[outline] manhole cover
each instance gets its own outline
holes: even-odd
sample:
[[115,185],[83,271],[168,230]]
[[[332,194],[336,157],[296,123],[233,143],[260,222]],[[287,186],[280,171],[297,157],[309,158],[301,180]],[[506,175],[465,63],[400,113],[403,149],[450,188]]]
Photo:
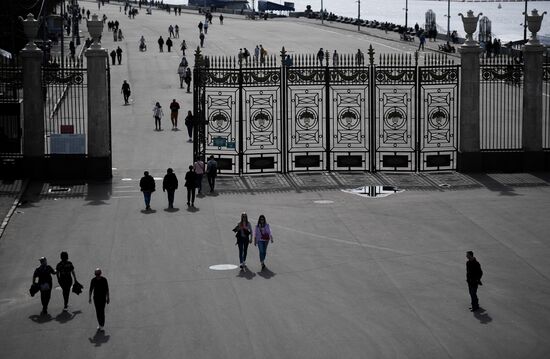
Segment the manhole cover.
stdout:
[[213,265],[209,267],[209,269],[214,270],[220,271],[225,270],[232,270],[238,268],[238,266],[233,264],[219,264],[217,265]]
[[353,194],[358,195],[362,197],[373,198],[381,198],[389,196],[393,194],[400,193],[405,190],[392,186],[363,186],[356,188],[352,189],[342,190],[344,192]]
[[439,187],[444,188],[450,188],[451,186],[452,185],[445,183],[441,183],[443,184],[439,184]]
[[70,192],[71,189],[67,187],[60,187],[56,186],[54,187],[50,187],[48,190],[49,193],[66,193]]
[[335,202],[331,200],[317,200],[315,201],[314,202],[314,203],[319,204],[330,204]]

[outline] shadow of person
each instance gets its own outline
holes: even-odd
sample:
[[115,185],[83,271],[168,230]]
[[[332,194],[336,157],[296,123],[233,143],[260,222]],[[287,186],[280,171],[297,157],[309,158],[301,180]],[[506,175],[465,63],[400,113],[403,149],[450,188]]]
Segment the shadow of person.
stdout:
[[153,214],[157,212],[156,210],[152,209],[149,210],[143,209],[142,208],[141,213],[146,214]]
[[181,209],[177,208],[165,208],[164,211],[167,212],[172,213],[177,212]]
[[200,211],[200,209],[194,206],[188,206],[187,209],[188,212],[190,212],[194,213]]
[[265,279],[269,279],[275,276],[276,274],[266,267],[260,270],[262,271],[257,272],[257,274]]
[[87,188],[87,193],[85,198],[88,202],[87,205],[105,205],[109,203],[105,202],[110,199],[112,190],[112,184],[103,182],[89,182]]
[[243,269],[245,270],[240,270],[238,274],[237,275],[238,278],[244,278],[248,280],[249,280],[253,279],[256,275],[255,273],[247,269]]
[[481,324],[487,324],[493,321],[492,317],[488,314],[484,308],[480,307],[478,310],[473,312],[474,317],[478,320],[479,320]]
[[105,332],[103,331],[98,330],[93,337],[89,338],[90,343],[94,344],[94,346],[98,347],[108,342],[110,338],[110,335],[105,335]]
[[78,310],[71,313],[67,311],[63,311],[56,316],[55,319],[57,321],[62,324],[66,323],[69,321],[70,321],[76,317],[76,315],[80,314],[83,312],[79,310]]
[[43,324],[49,322],[53,319],[51,315],[50,314],[42,315],[38,315],[34,314],[34,315],[29,316],[29,320],[30,319],[34,322],[39,324]]

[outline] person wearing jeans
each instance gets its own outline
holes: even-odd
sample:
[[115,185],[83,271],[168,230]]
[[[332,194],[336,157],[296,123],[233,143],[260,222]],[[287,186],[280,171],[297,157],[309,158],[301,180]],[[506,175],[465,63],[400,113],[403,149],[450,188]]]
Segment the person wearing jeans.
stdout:
[[246,268],[246,261],[248,245],[252,242],[252,228],[250,223],[247,218],[247,214],[242,212],[241,216],[241,220],[233,230],[236,234],[236,238],[237,240],[236,245],[238,246],[239,252],[240,269],[243,270]]
[[150,204],[152,192],[156,191],[155,190],[155,182],[154,178],[150,175],[148,171],[145,171],[143,176],[140,181],[140,188],[143,193],[145,205],[146,205],[146,210],[150,210],[151,209]]
[[259,217],[255,230],[254,241],[254,245],[258,247],[259,251],[260,260],[262,269],[266,268],[265,263],[265,259],[266,257],[268,244],[269,242],[273,243],[272,235],[269,224],[267,223],[264,215],[262,213]]

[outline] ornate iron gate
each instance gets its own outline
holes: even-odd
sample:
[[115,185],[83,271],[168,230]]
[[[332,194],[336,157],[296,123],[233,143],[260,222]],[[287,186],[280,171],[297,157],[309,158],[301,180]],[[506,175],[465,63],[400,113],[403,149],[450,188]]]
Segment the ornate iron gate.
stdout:
[[[291,65],[276,66],[276,56],[269,57],[261,65],[231,58],[207,58],[197,52],[194,73],[194,107],[197,124],[195,132],[194,158],[217,157],[219,170],[234,174],[299,171],[363,170],[418,171],[452,169],[456,167],[458,108],[459,66],[454,65],[443,56],[436,55],[427,58],[424,66],[418,66],[418,57],[410,55],[381,56],[378,65],[374,60],[374,50],[370,47],[366,64],[362,53],[333,57],[333,67],[328,64],[329,53],[324,54],[324,66],[312,55],[293,56]],[[283,47],[282,58],[287,56]]]

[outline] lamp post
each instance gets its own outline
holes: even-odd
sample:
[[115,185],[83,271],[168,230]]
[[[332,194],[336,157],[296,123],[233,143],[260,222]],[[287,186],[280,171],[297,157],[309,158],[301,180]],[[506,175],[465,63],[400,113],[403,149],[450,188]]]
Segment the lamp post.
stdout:
[[450,0],[448,0],[448,6],[447,23],[447,40],[450,40]]
[[324,11],[323,0],[321,0],[321,21],[323,25],[324,23]]
[[362,1],[358,0],[357,0],[358,6],[358,12],[357,21],[358,31],[361,31],[360,26],[361,28],[360,19],[360,2]]
[[524,30],[524,42],[528,41],[527,40],[527,29],[528,25],[527,21],[528,9],[528,0],[525,0],[524,18],[524,24],[523,22]]
[[404,11],[405,9],[405,32],[407,32],[408,26],[408,0],[406,0],[406,5]]

